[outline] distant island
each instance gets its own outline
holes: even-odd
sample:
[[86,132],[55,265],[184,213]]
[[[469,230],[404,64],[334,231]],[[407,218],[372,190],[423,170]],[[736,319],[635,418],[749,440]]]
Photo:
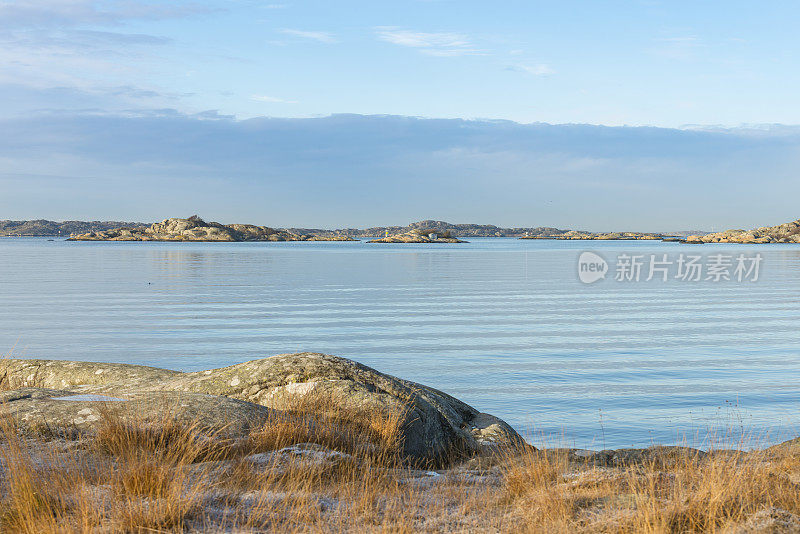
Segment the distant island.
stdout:
[[244,224],[235,224],[225,225],[215,222],[207,222],[195,215],[186,219],[170,218],[146,227],[123,227],[102,231],[94,231],[70,236],[69,241],[180,241],[213,242],[270,241],[354,241],[350,237],[342,236],[323,236],[308,234],[299,234],[267,227]]
[[476,237],[522,237],[528,235],[558,235],[569,231],[551,227],[530,227],[504,228],[493,225],[471,224],[455,224],[437,220],[423,220],[404,226],[383,226],[360,229],[349,228],[332,230],[322,229],[294,228],[287,228],[288,231],[321,235],[344,235],[354,238],[384,238],[388,236],[405,234],[416,231],[427,231],[442,234],[448,232],[452,235],[465,238]]
[[800,243],[800,219],[791,222],[769,227],[762,227],[750,230],[733,229],[720,232],[701,235],[691,235],[686,238],[686,243],[731,243],[748,244],[771,243]]
[[[455,238],[500,237],[538,239],[670,239],[681,240],[689,235],[705,235],[700,231],[693,231],[661,233],[617,232],[600,233],[585,231],[561,229],[553,227],[520,227],[506,228],[493,225],[475,224],[456,224],[435,220],[423,220],[404,226],[382,226],[363,229],[349,228],[338,229],[292,228],[274,228],[250,225],[222,225],[214,222],[215,227],[226,226],[230,228],[247,227],[268,229],[275,238],[262,240],[309,240],[307,239],[279,239],[280,235],[290,236],[313,236],[318,239],[325,238],[340,241],[344,238],[357,239],[376,239],[380,241],[388,237],[396,236],[401,240],[396,242],[406,242],[400,236],[411,233],[435,233],[440,236],[448,235]],[[130,230],[132,235],[145,235],[141,232],[147,227],[153,227],[150,223],[119,222],[109,221],[70,221],[58,222],[46,220],[18,221],[0,221],[0,237],[23,236],[37,236],[46,237],[69,236],[83,240],[120,240],[102,234],[114,230],[120,230],[118,237],[124,236],[128,240],[132,240],[124,230]],[[92,233],[97,235],[90,239],[83,236]]]
[[65,236],[93,232],[99,232],[124,227],[134,228],[147,226],[147,223],[111,221],[68,221],[60,222],[40,219],[36,220],[15,221],[11,220],[0,220],[0,236],[50,237]]
[[399,234],[389,235],[383,238],[368,241],[368,243],[464,243],[464,242],[452,236],[449,230],[445,230],[440,232],[432,229],[415,229],[410,231]]
[[506,228],[493,225],[471,224],[455,224],[437,220],[423,220],[404,226],[396,226],[374,227],[363,229],[339,229],[335,230],[296,228],[287,228],[288,231],[321,235],[344,235],[355,238],[382,238],[420,231],[435,232],[439,234],[447,233],[460,238],[495,237],[507,237],[533,239],[675,239],[681,240],[687,236],[695,234],[704,235],[706,232],[695,230],[658,233],[626,232],[610,232],[602,233],[586,231],[563,229],[552,227],[520,227]]
[[682,240],[678,234],[670,234],[670,235],[655,233],[625,232],[619,232],[597,233],[571,230],[561,233],[550,235],[530,235],[521,237],[521,239],[545,239],[568,240],[664,240],[666,239],[678,241]]

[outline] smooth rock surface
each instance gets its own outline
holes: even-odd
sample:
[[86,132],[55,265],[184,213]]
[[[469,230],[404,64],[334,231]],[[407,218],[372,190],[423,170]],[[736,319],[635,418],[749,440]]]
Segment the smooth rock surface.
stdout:
[[28,387],[43,388],[69,388],[77,386],[117,383],[124,383],[127,389],[134,391],[146,388],[183,373],[170,370],[152,367],[126,364],[34,359],[7,359],[0,359],[0,383],[8,389]]
[[347,460],[352,460],[353,456],[312,443],[301,443],[273,451],[254,454],[245,457],[241,460],[256,470],[266,470],[300,463],[306,466],[313,466],[319,468],[332,468]]
[[124,421],[143,423],[151,422],[156,424],[163,421],[165,414],[183,424],[193,424],[231,438],[245,437],[251,429],[263,424],[270,410],[265,407],[225,397],[183,392],[138,392],[126,394],[124,400],[60,400],[71,395],[71,391],[45,388],[24,388],[0,394],[0,408],[14,419],[21,431],[58,434],[64,432],[78,432],[95,431],[106,415],[112,413]]
[[[179,397],[206,406],[216,397],[245,401],[253,406],[280,409],[288,396],[323,395],[341,407],[397,415],[401,420],[404,456],[411,459],[441,462],[453,457],[492,453],[502,449],[528,447],[520,435],[502,420],[478,410],[438,390],[388,375],[345,358],[315,353],[297,353],[280,355],[223,368],[188,373],[121,364],[11,359],[0,362],[0,376],[16,387],[62,388],[47,397],[92,393],[127,398],[131,395],[147,401],[156,409],[158,395],[179,392],[202,395],[180,397],[165,396],[164,403]],[[81,403],[66,401],[38,400],[35,406],[33,402],[17,404],[18,412],[58,402],[69,407],[66,415],[57,417],[51,421],[71,421],[69,417]],[[235,405],[245,419],[258,411]],[[203,416],[203,408],[195,411]]]
[[646,448],[630,448],[602,450],[597,451],[585,449],[551,449],[555,452],[566,453],[568,460],[574,462],[607,467],[616,467],[647,463],[665,463],[690,458],[702,459],[708,454],[704,451],[690,447],[658,445]]

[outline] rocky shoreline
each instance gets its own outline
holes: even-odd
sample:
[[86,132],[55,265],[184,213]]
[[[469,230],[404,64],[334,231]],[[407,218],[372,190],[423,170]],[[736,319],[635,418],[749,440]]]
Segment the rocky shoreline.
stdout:
[[[800,440],[793,440],[763,451],[711,450],[671,446],[596,451],[579,449],[535,449],[506,423],[435,389],[388,375],[342,357],[294,352],[222,368],[187,373],[138,365],[45,360],[7,359],[0,362],[0,510],[0,530],[12,532],[79,532],[90,531],[231,532],[335,531],[340,532],[521,532],[574,532],[703,531],[691,528],[658,529],[659,521],[673,521],[676,508],[691,522],[711,521],[730,532],[800,532],[800,508],[784,502],[800,482]],[[701,497],[710,483],[714,499],[735,499],[737,508],[709,506]]]
[[[158,416],[170,406],[173,417],[211,429],[225,428],[225,436],[238,439],[263,422],[272,411],[279,410],[286,397],[322,394],[345,407],[360,407],[380,413],[391,412],[402,413],[402,456],[407,461],[440,464],[509,451],[535,450],[509,425],[497,417],[481,412],[457,399],[430,387],[385,374],[352,360],[319,353],[289,353],[211,370],[187,372],[130,364],[8,358],[0,360],[0,402],[22,433],[34,434],[43,429],[65,429],[64,434],[94,432],[109,409],[124,419],[151,414]],[[550,449],[567,455],[573,461],[587,461],[596,465],[624,465],[662,456],[688,453],[704,455],[704,451],[680,446],[653,446],[655,447],[600,450],[576,449]],[[774,447],[800,449],[800,437]]]
[[109,406],[126,417],[139,413],[162,413],[166,405],[175,404],[181,408],[174,414],[184,420],[199,417],[197,423],[205,427],[224,427],[238,439],[261,422],[289,396],[323,394],[341,406],[402,414],[402,456],[409,461],[440,463],[453,453],[471,455],[525,444],[523,438],[501,419],[480,412],[460,401],[432,388],[391,376],[344,358],[314,353],[295,353],[251,361],[225,368],[188,373],[135,365],[45,360],[7,359],[0,362],[0,374],[6,387],[0,398],[19,428],[28,431],[44,428],[68,427],[75,431],[92,431],[101,420],[96,407],[111,398]]

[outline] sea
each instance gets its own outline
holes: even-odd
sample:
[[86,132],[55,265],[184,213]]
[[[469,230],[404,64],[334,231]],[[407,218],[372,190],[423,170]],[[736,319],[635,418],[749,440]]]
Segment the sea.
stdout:
[[463,244],[370,244],[363,242],[192,243],[70,242],[60,238],[0,238],[0,352],[12,357],[132,363],[188,371],[214,368],[288,352],[321,352],[353,359],[383,372],[432,386],[509,422],[534,445],[599,449],[671,444],[694,446],[763,446],[800,435],[800,245],[694,245],[655,241],[566,241],[474,238]]

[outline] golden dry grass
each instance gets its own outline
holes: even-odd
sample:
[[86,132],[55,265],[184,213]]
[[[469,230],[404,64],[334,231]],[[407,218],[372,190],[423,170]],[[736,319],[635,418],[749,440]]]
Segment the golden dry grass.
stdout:
[[[235,442],[224,437],[224,429],[209,430],[197,423],[185,424],[168,414],[134,420],[118,418],[111,408],[103,410],[103,421],[95,435],[74,441],[74,450],[65,454],[56,447],[50,434],[32,439],[19,434],[10,417],[0,417],[2,492],[0,496],[0,532],[90,532],[101,528],[122,532],[177,532],[207,524],[274,530],[304,529],[303,524],[321,522],[319,498],[313,496],[320,486],[335,490],[337,495],[353,496],[353,504],[367,510],[373,506],[376,498],[397,482],[389,473],[400,468],[400,425],[404,414],[345,409],[321,394],[286,399],[285,410],[272,412],[263,426],[256,429],[246,439]],[[267,457],[257,466],[248,457],[299,443],[311,443],[344,452],[328,464],[316,464],[295,453]],[[224,512],[208,519],[202,504],[211,497]],[[241,504],[241,495],[248,495],[245,504]]]
[[707,455],[688,453],[652,456],[649,460],[613,467],[577,462],[562,450],[543,450],[478,461],[432,475],[403,464],[399,455],[401,414],[345,409],[323,396],[291,399],[248,439],[234,443],[195,424],[181,424],[167,414],[155,420],[123,421],[108,411],[96,436],[75,441],[40,441],[20,436],[8,418],[0,420],[2,473],[0,500],[0,531],[12,533],[144,532],[421,532],[638,533],[735,532],[761,511],[780,510],[786,517],[800,516],[800,458],[788,448],[782,452],[718,452]]
[[582,532],[639,533],[734,532],[743,527],[758,512],[776,509],[798,516],[793,532],[800,529],[800,458],[789,450],[779,453],[760,451],[749,452],[721,450],[707,455],[695,454],[688,451],[681,455],[660,457],[619,467],[602,467],[570,464],[563,453],[545,452],[533,453],[508,461],[504,467],[506,489],[516,511],[516,530],[523,532]]
[[274,408],[263,426],[250,435],[250,447],[254,450],[271,450],[298,443],[311,442],[347,453],[380,457],[384,462],[397,460],[402,446],[402,426],[407,411],[361,406],[345,406],[324,392],[313,391],[305,394],[286,394],[270,403]]

